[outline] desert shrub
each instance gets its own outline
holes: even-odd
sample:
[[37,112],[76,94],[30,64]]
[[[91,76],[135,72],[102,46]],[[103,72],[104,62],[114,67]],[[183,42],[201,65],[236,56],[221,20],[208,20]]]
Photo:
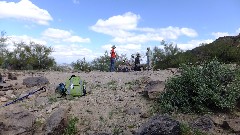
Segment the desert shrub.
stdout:
[[235,68],[231,68],[228,66],[220,63],[217,59],[214,59],[209,62],[207,62],[200,66],[192,66],[182,65],[181,68],[182,72],[180,76],[178,76],[168,79],[166,83],[165,90],[160,96],[159,101],[160,108],[165,112],[170,112],[174,111],[186,113],[202,113],[220,111],[230,111],[235,108],[236,101],[240,96],[239,70]]
[[182,123],[180,124],[181,134],[182,135],[207,135],[207,133],[205,133],[199,130],[191,128],[188,124]]
[[39,44],[32,42],[29,43],[29,44],[22,42],[18,43],[14,43],[15,47],[13,51],[11,52],[7,52],[5,55],[6,58],[5,59],[3,63],[3,67],[17,70],[30,70],[45,69],[49,69],[51,66],[52,68],[55,63],[56,65],[55,59],[49,55],[53,52],[53,49],[51,47],[47,47],[44,45]]
[[77,133],[77,129],[76,124],[78,123],[79,119],[76,117],[72,117],[68,122],[68,124],[65,130],[64,135],[76,135]]
[[85,56],[82,60],[78,59],[76,62],[72,62],[72,64],[71,64],[74,69],[74,70],[87,71],[87,72],[91,70],[91,68],[90,63],[86,61]]

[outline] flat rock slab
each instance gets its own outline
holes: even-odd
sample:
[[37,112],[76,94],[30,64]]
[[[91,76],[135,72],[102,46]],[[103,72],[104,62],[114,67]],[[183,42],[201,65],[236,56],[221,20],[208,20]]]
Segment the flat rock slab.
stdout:
[[30,87],[39,86],[47,84],[49,84],[49,80],[47,78],[43,77],[27,77],[29,78],[25,78],[23,81],[23,85],[26,85],[26,87]]
[[147,122],[141,125],[139,129],[138,130],[135,135],[180,135],[180,123],[178,121],[174,120],[168,116],[161,115],[157,115],[155,116],[154,116]]
[[0,134],[3,135],[17,135],[23,134],[25,135],[34,133],[34,122],[35,124],[36,117],[28,111],[16,105],[12,105],[5,107],[0,110]]
[[150,98],[150,99],[154,99],[158,98],[159,94],[164,91],[165,86],[165,82],[163,81],[150,81],[145,87],[142,93],[144,95]]

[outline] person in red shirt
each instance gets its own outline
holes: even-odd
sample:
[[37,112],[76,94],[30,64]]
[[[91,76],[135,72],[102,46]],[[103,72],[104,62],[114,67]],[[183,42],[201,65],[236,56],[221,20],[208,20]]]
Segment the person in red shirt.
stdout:
[[110,61],[111,62],[110,67],[110,72],[116,71],[115,70],[115,64],[116,54],[115,50],[116,46],[114,45],[113,44],[112,49],[110,52],[111,56]]

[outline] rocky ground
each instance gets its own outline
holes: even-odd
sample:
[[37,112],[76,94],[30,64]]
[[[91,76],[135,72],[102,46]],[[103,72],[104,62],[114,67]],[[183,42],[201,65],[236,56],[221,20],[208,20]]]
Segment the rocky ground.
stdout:
[[[125,135],[140,134],[148,131],[153,133],[149,123],[165,123],[171,121],[173,127],[179,126],[179,123],[186,123],[204,131],[210,134],[240,134],[240,116],[238,111],[231,115],[221,114],[210,114],[202,116],[179,114],[174,114],[170,116],[159,114],[155,114],[152,107],[157,94],[163,91],[164,87],[164,81],[170,77],[178,74],[175,69],[170,70],[154,71],[124,72],[100,72],[94,71],[86,73],[84,72],[65,72],[43,71],[39,72],[33,71],[11,71],[1,70],[0,81],[0,104],[3,106],[17,98],[22,97],[46,85],[46,91],[40,91],[35,93],[27,98],[13,104],[0,108],[0,135],[25,134],[32,134],[36,135],[49,134],[63,134],[67,121],[77,118],[78,122],[76,123],[77,129],[77,134],[83,135],[104,134],[121,134]],[[59,83],[66,81],[72,75],[79,76],[87,82],[87,95],[82,97],[73,97],[69,96],[60,98],[58,94],[56,94],[55,90]],[[176,133],[178,130],[168,132]]]

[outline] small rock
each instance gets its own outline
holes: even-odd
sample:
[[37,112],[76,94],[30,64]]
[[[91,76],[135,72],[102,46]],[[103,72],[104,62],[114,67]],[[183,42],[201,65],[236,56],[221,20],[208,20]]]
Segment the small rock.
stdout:
[[8,73],[8,79],[13,80],[17,80],[17,76],[13,73]]
[[139,108],[129,108],[131,109],[127,109],[126,112],[128,115],[134,115],[141,114],[141,109]]
[[140,118],[149,118],[150,116],[150,114],[146,113],[144,113],[140,115]]
[[8,99],[5,97],[1,97],[0,100],[2,102],[7,102]]
[[5,91],[0,91],[0,96],[4,96],[5,95]]
[[210,117],[206,116],[201,116],[203,117],[200,117],[195,120],[191,123],[190,124],[193,128],[198,129],[205,131],[209,131],[213,129],[214,125],[213,121]]

